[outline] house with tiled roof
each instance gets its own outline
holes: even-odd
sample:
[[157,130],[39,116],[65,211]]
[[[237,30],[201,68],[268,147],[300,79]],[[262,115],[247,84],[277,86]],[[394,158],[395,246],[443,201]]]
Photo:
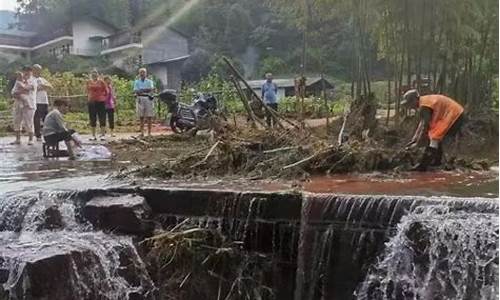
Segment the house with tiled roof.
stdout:
[[139,66],[145,66],[161,81],[164,88],[179,89],[181,79],[180,75],[183,62],[189,57],[188,40],[184,35],[171,28],[163,26],[145,26],[139,29],[129,30],[120,30],[105,21],[92,17],[81,17],[61,27],[57,30],[49,33],[42,33],[23,31],[15,29],[0,29],[0,57],[9,61],[13,61],[20,58],[36,61],[37,56],[53,56],[60,58],[69,55],[86,57],[106,56],[114,66],[129,72],[135,72]]

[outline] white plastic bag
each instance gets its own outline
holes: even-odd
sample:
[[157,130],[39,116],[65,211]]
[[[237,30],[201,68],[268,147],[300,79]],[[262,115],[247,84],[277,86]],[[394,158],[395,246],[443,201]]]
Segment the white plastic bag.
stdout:
[[111,158],[112,157],[112,153],[104,146],[100,145],[91,145],[93,146],[85,147],[81,148],[80,152],[78,154],[78,159],[81,160],[106,160]]

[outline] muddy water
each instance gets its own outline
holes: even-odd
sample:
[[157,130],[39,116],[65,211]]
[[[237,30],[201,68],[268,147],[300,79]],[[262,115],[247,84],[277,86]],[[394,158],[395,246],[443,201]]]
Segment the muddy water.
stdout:
[[334,193],[376,195],[419,195],[426,196],[441,195],[463,197],[498,197],[499,193],[498,186],[498,171],[492,170],[488,172],[472,172],[462,173],[438,171],[440,172],[413,172],[402,174],[397,178],[385,176],[381,174],[363,175],[343,175],[328,177],[315,177],[303,185],[304,190],[311,192],[324,193]]
[[0,192],[17,191],[26,191],[40,189],[81,189],[97,187],[102,187],[106,184],[105,177],[114,169],[116,169],[129,162],[115,162],[110,160],[72,161],[65,158],[43,158],[42,151],[42,142],[36,142],[33,146],[23,145],[10,145],[12,138],[5,138],[0,138]]
[[362,175],[358,174],[314,177],[305,182],[267,181],[250,181],[245,179],[192,181],[178,180],[161,181],[146,179],[134,182],[128,182],[111,180],[107,177],[111,172],[125,166],[131,165],[129,161],[98,160],[88,161],[70,161],[66,158],[46,159],[42,158],[42,146],[40,142],[32,146],[24,145],[19,146],[9,145],[11,138],[0,138],[0,185],[2,191],[24,191],[42,189],[82,189],[102,187],[120,184],[155,185],[185,187],[197,187],[219,189],[223,188],[273,191],[288,190],[292,188],[311,192],[374,195],[421,195],[428,196],[435,195],[458,196],[498,197],[498,167],[488,172],[471,172],[463,173],[438,171],[422,173],[413,172],[400,174],[398,177],[381,174]]

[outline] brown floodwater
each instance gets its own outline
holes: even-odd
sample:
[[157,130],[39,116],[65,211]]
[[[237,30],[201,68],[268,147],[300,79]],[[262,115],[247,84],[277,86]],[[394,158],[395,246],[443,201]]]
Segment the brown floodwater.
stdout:
[[477,197],[498,197],[499,192],[498,187],[498,173],[495,169],[487,172],[446,172],[442,171],[424,172],[409,172],[401,174],[397,177],[389,176],[381,174],[341,175],[326,177],[314,177],[309,181],[302,185],[304,191],[320,193],[337,193],[356,194],[377,195],[381,194],[392,195],[437,195]]
[[299,190],[320,193],[331,193],[377,195],[419,195],[428,196],[437,195],[475,197],[498,197],[498,167],[486,172],[412,172],[402,173],[397,177],[380,173],[339,175],[328,177],[324,176],[314,177],[306,181],[278,181],[239,179],[218,179],[189,181],[180,179],[176,179],[164,181],[146,178],[134,180],[118,180],[107,176],[114,171],[124,166],[130,166],[130,162],[126,161],[95,160],[91,161],[69,161],[65,158],[57,159],[44,159],[41,154],[41,143],[37,143],[33,146],[22,145],[18,146],[9,145],[10,138],[0,138],[0,192],[57,189],[83,189],[126,185],[131,186],[161,186],[166,187],[268,191]]

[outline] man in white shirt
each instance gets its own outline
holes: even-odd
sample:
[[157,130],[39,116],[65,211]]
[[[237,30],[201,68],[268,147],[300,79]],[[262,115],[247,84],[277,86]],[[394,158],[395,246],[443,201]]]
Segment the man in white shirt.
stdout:
[[41,127],[48,112],[48,108],[49,104],[47,91],[53,88],[51,84],[45,79],[41,75],[42,68],[38,63],[33,66],[33,75],[37,83],[36,98],[36,109],[34,117],[34,130],[37,141],[41,141]]

